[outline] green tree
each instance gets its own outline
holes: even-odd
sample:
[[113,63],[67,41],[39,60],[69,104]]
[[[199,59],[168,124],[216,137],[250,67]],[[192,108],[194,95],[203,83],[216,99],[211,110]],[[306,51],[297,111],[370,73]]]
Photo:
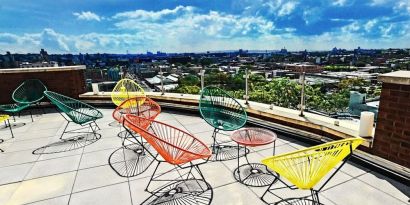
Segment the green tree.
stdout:
[[180,78],[180,82],[179,85],[182,86],[191,86],[198,85],[200,84],[200,80],[197,76],[190,74],[186,76],[181,79]]

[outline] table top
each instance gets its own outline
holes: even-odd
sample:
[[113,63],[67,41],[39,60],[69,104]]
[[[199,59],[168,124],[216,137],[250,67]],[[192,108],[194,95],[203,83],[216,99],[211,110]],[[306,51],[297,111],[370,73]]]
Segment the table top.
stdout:
[[236,131],[231,135],[231,139],[237,143],[241,145],[250,146],[260,146],[272,143],[273,142],[277,139],[277,135],[273,132],[269,130],[262,128],[250,127],[252,128],[243,128]]

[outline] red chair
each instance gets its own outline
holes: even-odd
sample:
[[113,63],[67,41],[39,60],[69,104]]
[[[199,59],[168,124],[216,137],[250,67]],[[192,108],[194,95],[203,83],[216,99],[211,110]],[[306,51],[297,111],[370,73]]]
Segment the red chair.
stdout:
[[[181,201],[181,197],[187,195],[186,193],[195,189],[198,193],[193,193],[192,197],[196,194],[200,196],[199,192],[210,196],[209,202],[212,200],[212,193],[209,195],[212,190],[209,185],[205,180],[198,166],[200,164],[205,163],[212,154],[207,145],[192,135],[184,131],[164,123],[145,118],[130,114],[125,114],[123,126],[131,133],[134,132],[139,134],[143,138],[158,152],[161,157],[154,158],[158,161],[158,163],[145,190],[153,194],[154,195],[145,201],[152,203],[152,197],[154,197],[157,202],[163,197],[169,199],[170,195],[171,194],[175,195],[175,203],[177,204]],[[168,174],[175,169],[179,175],[178,180],[170,180],[158,179],[165,174],[154,177],[159,166],[162,162],[166,162],[176,167],[167,172]],[[148,189],[152,181],[168,181],[180,183],[179,186],[174,184],[169,189],[169,186],[165,187],[154,194],[150,191]],[[189,177],[195,177],[191,172],[195,169],[200,175],[201,179],[190,179]],[[186,180],[179,170],[189,167],[189,171],[186,175]],[[193,161],[200,160],[206,160],[201,163],[193,163]],[[187,198],[186,201],[193,199]],[[146,125],[150,125],[148,129]],[[187,166],[183,166],[186,164],[190,164]],[[190,188],[187,184],[190,184]]]

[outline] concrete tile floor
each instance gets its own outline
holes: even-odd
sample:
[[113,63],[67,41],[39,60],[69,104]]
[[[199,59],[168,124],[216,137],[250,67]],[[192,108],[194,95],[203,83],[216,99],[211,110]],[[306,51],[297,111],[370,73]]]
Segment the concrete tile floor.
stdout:
[[[156,164],[152,164],[145,172],[137,176],[127,178],[118,176],[109,165],[108,157],[121,146],[121,139],[117,137],[117,133],[125,129],[121,127],[111,127],[107,125],[113,121],[111,115],[112,109],[101,109],[104,115],[103,119],[99,120],[101,139],[92,144],[70,151],[52,154],[33,154],[34,150],[42,146],[59,141],[59,137],[65,125],[64,119],[57,113],[48,110],[47,114],[34,116],[34,123],[27,115],[17,119],[17,123],[26,123],[25,127],[14,127],[15,139],[11,137],[8,129],[0,129],[0,138],[7,140],[0,145],[5,152],[0,154],[0,204],[35,204],[39,205],[80,204],[139,204],[151,195],[144,191]],[[336,205],[350,205],[361,204],[382,205],[409,204],[410,191],[408,186],[371,171],[365,168],[348,162],[334,178],[320,195],[322,203]],[[232,172],[236,167],[236,160],[219,162],[209,162],[200,167],[208,182],[213,188],[213,199],[211,204],[255,204],[264,204],[259,198],[267,188],[261,188],[247,187],[235,181]],[[179,112],[163,111],[157,119],[190,132],[208,144],[212,143],[212,128],[196,115]],[[276,154],[297,150],[305,145],[285,136],[278,135],[276,146]],[[272,146],[250,148],[249,158],[251,162],[257,162],[261,159],[272,154]],[[306,191],[284,189],[276,192],[282,198],[309,195]],[[159,172],[165,172],[170,166],[159,167]],[[276,196],[267,196],[266,200],[277,201]],[[229,137],[221,135],[220,139],[229,139]]]

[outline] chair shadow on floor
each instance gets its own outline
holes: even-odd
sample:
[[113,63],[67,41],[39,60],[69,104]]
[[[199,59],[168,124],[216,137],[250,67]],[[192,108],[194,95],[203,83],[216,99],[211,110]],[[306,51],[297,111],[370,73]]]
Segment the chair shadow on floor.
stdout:
[[121,177],[133,177],[141,174],[148,169],[150,165],[154,162],[154,158],[144,150],[144,148],[150,150],[151,153],[156,151],[148,144],[145,144],[143,149],[140,144],[130,144],[119,148],[114,151],[109,157],[109,164],[114,171]]
[[86,134],[82,134],[62,139],[62,140],[43,146],[34,150],[32,153],[36,155],[45,154],[51,154],[65,152],[76,150],[82,148],[91,144],[94,143],[100,139],[101,139],[101,135],[99,134],[87,133]]
[[200,179],[188,179],[182,180],[181,179],[168,183],[155,190],[152,195],[140,204],[143,205],[157,204],[178,205],[183,204],[189,205],[193,204],[200,205],[207,205],[211,204],[213,197],[213,189],[207,181]]
[[[17,122],[19,123],[13,122],[15,123],[11,123],[12,127],[12,129],[14,129],[22,127],[26,125],[26,123]],[[2,125],[1,127],[0,125],[0,130],[7,129],[9,129],[9,126]],[[11,119],[10,121],[12,121]]]

